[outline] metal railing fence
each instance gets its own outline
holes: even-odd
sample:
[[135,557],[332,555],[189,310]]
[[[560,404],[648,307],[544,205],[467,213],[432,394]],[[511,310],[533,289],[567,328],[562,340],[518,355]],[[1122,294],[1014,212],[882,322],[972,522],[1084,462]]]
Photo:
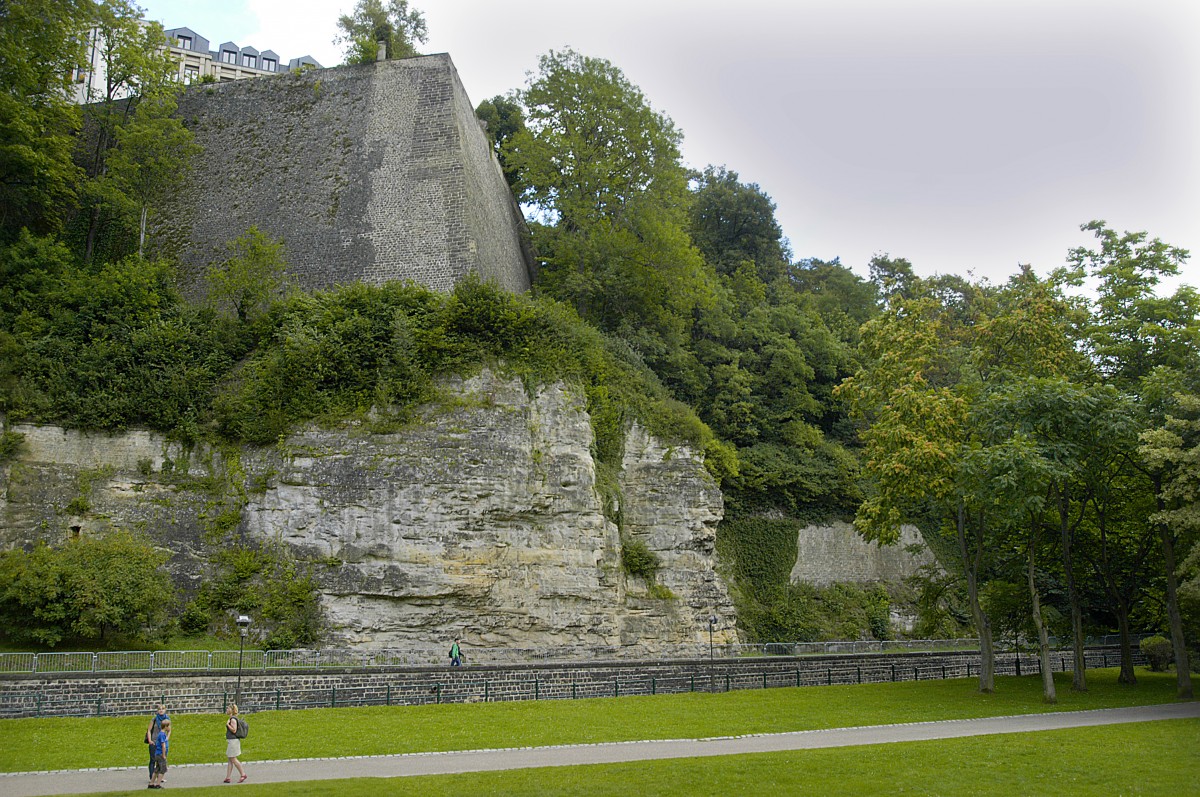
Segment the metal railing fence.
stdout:
[[[617,677],[591,677],[585,665],[578,672],[557,676],[528,672],[514,678],[511,673],[457,671],[454,678],[381,679],[370,686],[313,686],[242,689],[239,706],[244,713],[292,709],[597,698],[699,692],[727,692],[739,690],[971,678],[979,675],[978,658],[952,656],[935,663],[858,661],[841,663],[815,661],[793,666],[742,666],[720,669],[695,660],[687,673],[631,673]],[[146,713],[146,696],[95,695],[56,696],[25,690],[0,695],[0,718],[43,716],[117,716]],[[172,705],[173,713],[222,713],[233,699],[233,690],[216,692],[164,692],[159,699]],[[1040,659],[1032,654],[1006,653],[996,658],[995,675],[1033,676],[1040,673]],[[1090,650],[1089,667],[1111,667],[1120,663],[1117,652]],[[1049,660],[1054,672],[1071,671],[1072,656],[1058,653]],[[1138,653],[1134,663],[1145,665],[1145,657]]]
[[[266,650],[255,649],[202,651],[182,650],[91,652],[0,653],[0,674],[24,674],[90,672],[119,673],[179,671],[228,671],[240,669],[248,672],[278,669],[297,669],[435,666],[448,663],[444,648],[414,647],[373,649],[345,648]],[[528,648],[463,648],[468,664],[498,666],[529,663],[613,660],[667,661],[716,658],[731,659],[759,656],[805,656],[901,652],[938,652],[979,650],[978,639],[921,640],[916,639],[740,644],[715,644],[699,643],[650,649],[637,646],[608,646]],[[1088,639],[1088,646],[1113,646],[1120,641],[1116,635]],[[1070,640],[1051,640],[1056,650],[1070,647]],[[1133,637],[1134,645],[1146,634]],[[1031,650],[1032,646],[1025,644],[1020,649]]]

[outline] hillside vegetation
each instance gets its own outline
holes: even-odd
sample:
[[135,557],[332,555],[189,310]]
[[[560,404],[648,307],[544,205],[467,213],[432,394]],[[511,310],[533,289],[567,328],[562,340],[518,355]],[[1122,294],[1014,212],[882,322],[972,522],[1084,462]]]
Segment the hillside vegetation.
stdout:
[[[702,449],[726,496],[727,516],[717,539],[748,638],[759,640],[889,635],[897,596],[867,586],[819,591],[786,583],[798,529],[809,522],[852,518],[865,539],[892,544],[905,522],[919,525],[943,567],[907,586],[917,633],[978,635],[984,642],[983,690],[994,643],[1032,643],[1046,655],[1051,634],[1071,638],[1078,652],[1087,633],[1121,633],[1128,652],[1134,631],[1168,632],[1185,694],[1187,647],[1200,626],[1200,524],[1196,510],[1200,478],[1200,296],[1189,285],[1163,290],[1190,255],[1142,232],[1119,233],[1100,220],[1083,225],[1097,243],[1065,253],[1063,266],[1043,276],[1024,266],[1002,285],[955,276],[918,277],[909,261],[880,254],[865,281],[839,263],[794,256],[764,191],[724,166],[690,170],[680,157],[681,133],[614,64],[569,50],[544,54],[526,86],[478,108],[514,194],[529,212],[538,276],[532,297],[512,297],[472,280],[443,296],[410,285],[356,286],[307,296],[286,289],[286,249],[251,228],[209,267],[203,302],[184,302],[175,288],[173,262],[148,258],[147,221],[189,168],[195,146],[176,118],[170,70],[129,5],[43,0],[9,5],[0,36],[0,119],[0,408],[8,418],[103,430],[145,425],[179,438],[271,445],[297,423],[357,416],[382,428],[405,422],[409,408],[429,397],[438,376],[493,365],[535,383],[563,379],[584,387],[601,463],[615,464],[626,423],[637,418],[662,437]],[[98,19],[114,42],[109,73],[128,77],[83,110],[64,99],[83,29]],[[10,457],[20,441],[6,433],[0,451]],[[1080,657],[1072,687],[1087,688]]]

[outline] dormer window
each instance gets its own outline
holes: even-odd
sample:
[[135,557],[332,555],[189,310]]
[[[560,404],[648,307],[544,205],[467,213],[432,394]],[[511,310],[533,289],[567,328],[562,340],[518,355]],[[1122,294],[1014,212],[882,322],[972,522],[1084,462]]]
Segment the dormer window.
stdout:
[[242,59],[242,66],[252,68],[256,66],[256,57],[252,55],[247,54],[243,54]]
[[236,53],[232,51],[222,51],[222,62],[229,64],[236,64]]
[[262,68],[264,71],[268,71],[272,72],[276,71],[277,62],[271,59],[264,58],[262,64]]
[[185,36],[178,36],[176,39],[176,46],[182,49],[190,50],[192,47],[192,38]]

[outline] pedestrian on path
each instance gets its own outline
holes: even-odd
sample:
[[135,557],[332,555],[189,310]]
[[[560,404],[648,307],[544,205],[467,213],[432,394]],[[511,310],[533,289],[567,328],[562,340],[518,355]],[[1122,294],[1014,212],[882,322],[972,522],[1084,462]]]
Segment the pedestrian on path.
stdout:
[[156,703],[154,709],[154,714],[151,719],[145,734],[145,741],[148,746],[149,756],[148,776],[151,782],[154,780],[156,764],[155,757],[156,739],[165,721],[169,720],[165,705],[161,703]]
[[161,723],[160,729],[155,739],[155,769],[148,788],[161,789],[167,770],[167,765],[169,746],[169,736],[171,724],[169,719],[164,719]]
[[449,652],[449,656],[451,661],[451,666],[461,666],[463,657],[460,646],[460,639],[455,639]]
[[228,761],[224,783],[230,783],[232,772],[235,766],[240,776],[238,782],[240,783],[246,780],[247,776],[242,764],[238,758],[241,753],[241,740],[238,735],[239,721],[237,704],[231,704],[227,710],[227,720],[225,724],[225,737],[227,742],[226,753]]

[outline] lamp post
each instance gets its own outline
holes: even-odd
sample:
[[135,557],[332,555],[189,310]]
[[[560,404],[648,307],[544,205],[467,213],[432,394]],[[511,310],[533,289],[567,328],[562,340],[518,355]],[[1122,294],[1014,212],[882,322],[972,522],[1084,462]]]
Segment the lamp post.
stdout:
[[711,614],[708,619],[708,628],[710,643],[710,692],[715,691],[715,674],[713,658],[713,635],[715,626],[717,623],[717,617]]
[[240,631],[240,637],[239,660],[237,686],[235,693],[235,703],[241,703],[240,691],[244,650],[244,646],[249,626],[251,625],[251,619],[246,615],[242,614],[236,619],[236,623]]

